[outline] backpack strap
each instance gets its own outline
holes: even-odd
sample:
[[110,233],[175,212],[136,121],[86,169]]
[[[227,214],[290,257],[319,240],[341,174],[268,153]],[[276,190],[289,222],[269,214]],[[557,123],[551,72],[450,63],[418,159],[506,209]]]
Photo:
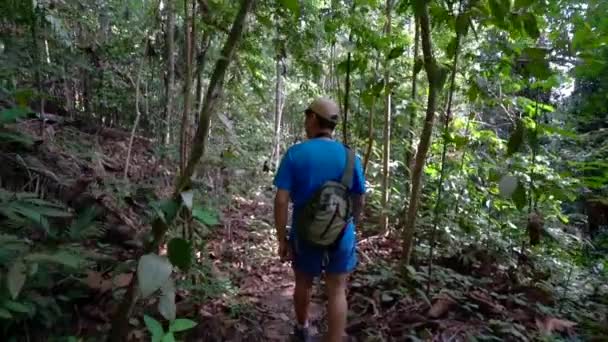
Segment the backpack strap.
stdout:
[[351,186],[353,181],[354,172],[355,154],[353,150],[346,146],[345,147],[347,153],[347,157],[346,166],[344,172],[342,176],[341,183],[349,189],[350,189]]

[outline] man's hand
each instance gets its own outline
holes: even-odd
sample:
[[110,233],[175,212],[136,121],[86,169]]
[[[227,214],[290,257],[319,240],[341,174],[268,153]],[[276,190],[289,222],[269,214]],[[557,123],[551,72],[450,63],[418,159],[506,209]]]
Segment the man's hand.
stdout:
[[292,258],[291,249],[287,240],[283,239],[279,241],[278,252],[279,257],[281,262],[290,261],[291,261]]

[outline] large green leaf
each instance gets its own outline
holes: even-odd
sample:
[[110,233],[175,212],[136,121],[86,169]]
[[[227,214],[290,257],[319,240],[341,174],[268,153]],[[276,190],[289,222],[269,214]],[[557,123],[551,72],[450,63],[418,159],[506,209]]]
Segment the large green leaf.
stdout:
[[279,3],[284,7],[290,11],[291,11],[293,15],[297,18],[298,18],[300,14],[300,10],[299,1],[297,0],[279,0]]
[[0,111],[0,125],[11,123],[15,122],[18,118],[24,117],[30,113],[30,110],[26,107],[21,106],[17,106]]
[[390,60],[395,59],[401,56],[405,51],[405,47],[403,46],[399,46],[392,49],[391,50],[388,54],[387,56],[387,60]]
[[143,299],[162,287],[168,280],[172,271],[172,266],[168,259],[155,254],[146,254],[141,257],[139,261],[137,271],[138,283]]
[[21,291],[25,283],[26,277],[27,268],[25,264],[22,260],[16,260],[10,267],[8,271],[7,278],[7,286],[10,294],[13,299],[16,299]]
[[187,319],[176,319],[171,325],[169,330],[172,332],[179,332],[191,329],[197,325],[197,323],[191,320]]
[[160,314],[166,319],[170,321],[175,320],[176,316],[175,291],[176,292],[174,283],[170,278],[165,285],[161,289],[161,296],[159,300],[158,309]]
[[181,238],[174,238],[169,241],[168,246],[168,257],[172,264],[178,267],[184,271],[187,271],[191,265],[192,261],[193,253],[191,243]]
[[468,32],[469,24],[469,14],[466,12],[459,15],[458,16],[456,20],[456,33],[462,37],[466,36]]
[[67,267],[74,268],[79,268],[83,262],[83,258],[75,254],[65,251],[60,251],[52,254],[46,253],[33,253],[26,256],[25,259],[31,262],[45,263],[53,263],[62,265]]
[[0,308],[0,318],[7,319],[12,319],[13,317],[11,313],[7,310],[3,308]]
[[538,39],[540,36],[540,30],[539,30],[536,17],[531,13],[525,13],[522,18],[524,27],[524,28],[526,32],[530,37],[534,39]]
[[192,217],[201,223],[208,226],[213,226],[219,224],[219,220],[216,213],[207,209],[197,208],[196,208],[192,210]]
[[535,0],[515,0],[514,5],[514,9],[518,10],[519,9],[524,9],[529,7],[537,1]]
[[152,337],[152,342],[160,342],[162,338],[164,331],[162,325],[158,321],[151,317],[147,315],[144,315],[144,322],[149,332],[151,333]]
[[175,342],[175,338],[172,332],[169,332],[165,334],[162,339],[161,342]]
[[1,305],[5,308],[11,311],[19,313],[22,313],[26,314],[30,312],[30,308],[27,306],[21,303],[11,300],[7,300]]

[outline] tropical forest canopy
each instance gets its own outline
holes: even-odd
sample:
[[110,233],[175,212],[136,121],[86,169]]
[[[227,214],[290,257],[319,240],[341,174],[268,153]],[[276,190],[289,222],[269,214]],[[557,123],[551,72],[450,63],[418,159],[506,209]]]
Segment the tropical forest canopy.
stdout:
[[[357,340],[482,340],[602,340],[608,332],[608,0],[282,0],[278,1],[160,0],[4,0],[0,4],[0,330],[10,340],[137,340],[282,340],[293,317],[290,294],[280,295],[292,282],[289,266],[278,262],[272,215],[272,177],[286,149],[304,139],[304,109],[318,95],[333,98],[343,110],[334,138],[352,147],[363,160],[368,190],[362,223],[357,229],[360,257],[349,288],[349,335]],[[321,331],[324,313],[316,317]]]

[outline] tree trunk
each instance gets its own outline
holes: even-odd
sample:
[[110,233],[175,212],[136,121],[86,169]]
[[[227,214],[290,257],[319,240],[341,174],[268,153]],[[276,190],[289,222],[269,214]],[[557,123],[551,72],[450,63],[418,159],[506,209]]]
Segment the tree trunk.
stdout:
[[413,61],[414,61],[412,72],[411,99],[411,104],[409,107],[409,119],[406,128],[406,153],[405,157],[406,179],[408,179],[405,190],[405,193],[410,193],[410,186],[411,172],[412,164],[411,166],[413,151],[414,125],[416,114],[417,92],[417,72],[415,66],[419,53],[419,47],[420,33],[418,19],[414,17],[414,24],[415,28]]
[[[348,145],[348,118],[349,104],[350,88],[351,64],[352,54],[350,49],[347,56],[347,65],[345,83],[344,105],[343,124],[343,143]],[[351,28],[348,39],[350,45],[352,44],[353,38],[353,33]],[[351,8],[351,15],[353,15],[355,10],[356,2],[357,1],[353,1]]]
[[167,0],[167,10],[166,45],[167,75],[165,87],[165,96],[166,100],[164,117],[165,121],[165,127],[164,142],[168,145],[171,139],[171,121],[173,113],[173,91],[175,79],[175,71],[174,73],[175,59],[174,33],[175,25],[175,15],[174,0]]
[[283,94],[284,88],[283,84],[282,67],[283,55],[280,48],[276,56],[276,71],[275,94],[275,108],[274,127],[273,148],[271,161],[275,168],[279,168],[278,167],[280,160],[280,143],[281,133],[282,111],[283,107],[282,105],[284,101]]
[[38,21],[37,4],[32,8],[31,19],[31,28],[32,47],[33,55],[33,70],[34,70],[36,86],[40,103],[40,116],[41,120],[40,131],[40,138],[44,141],[45,121],[44,119],[45,115],[45,98],[42,93],[42,81],[40,69],[40,63],[41,65],[40,56],[38,42],[38,38],[37,29]]
[[[253,8],[254,0],[242,0],[241,6],[232,26],[230,33],[222,50],[221,56],[217,61],[206,94],[200,119],[186,168],[182,170],[177,180],[172,198],[176,200],[180,198],[181,192],[190,187],[190,180],[194,170],[204,152],[210,119],[216,107],[216,103],[220,96],[227,67],[233,58],[239,40],[240,40],[248,12]],[[129,324],[129,318],[137,300],[137,276],[135,273],[126,293],[113,318],[111,336],[111,341],[125,341],[128,334]],[[171,222],[165,222],[160,218],[156,218],[152,224],[152,231],[153,237],[145,247],[145,253],[156,252],[163,240]]]
[[[363,164],[364,174],[366,174],[368,165],[371,155],[373,147],[374,137],[374,118],[376,99],[376,94],[372,90],[372,100],[371,105],[368,122],[368,143],[366,152],[364,158]],[[379,66],[379,57],[377,57],[373,76],[375,82],[376,78]]]
[[133,140],[140,120],[141,115],[139,106],[140,100],[140,83],[147,52],[148,42],[146,38],[144,52],[136,77],[135,81],[132,83],[135,88],[135,107],[136,115],[131,132],[127,152],[127,156],[124,169],[124,173],[123,177],[125,181],[128,179],[128,174],[132,149]]
[[207,53],[209,48],[211,36],[208,30],[204,34],[201,42],[201,51],[197,58],[197,97],[198,105],[195,118],[195,126],[198,126],[198,123],[203,104],[203,95],[202,88],[203,90],[202,81],[202,76],[204,72],[206,65],[207,57]]
[[186,44],[186,51],[185,55],[186,59],[183,92],[184,101],[180,132],[180,170],[184,170],[188,152],[189,133],[190,130],[189,125],[190,121],[189,119],[191,103],[191,93],[193,61],[193,44],[195,37],[195,8],[196,2],[192,0],[192,10],[191,17],[188,19],[188,0],[184,0],[184,8],[186,21],[184,24],[184,37]]
[[[387,232],[389,224],[388,210],[390,193],[390,172],[389,168],[390,162],[391,121],[391,92],[389,84],[390,78],[390,63],[387,58],[385,64],[384,87],[385,96],[384,125],[384,130],[383,137],[384,141],[383,156],[382,198],[381,204],[382,208],[381,223],[383,231]],[[386,36],[390,38],[391,30],[391,0],[386,0],[386,13],[387,19],[386,32]]]
[[437,76],[437,65],[433,55],[428,8],[428,3],[425,1],[416,2],[416,13],[420,26],[420,35],[424,60],[424,66],[429,83],[429,88],[427,102],[426,114],[420,141],[416,152],[415,163],[412,172],[410,198],[408,208],[405,219],[405,225],[402,235],[403,240],[402,259],[404,265],[409,265],[412,251],[412,244],[414,235],[418,205],[421,189],[422,174],[428,150],[430,145],[435,115],[437,96],[440,89],[439,80]]
[[[455,52],[453,58],[453,62],[451,69],[449,92],[447,102],[443,133],[442,137],[443,145],[441,157],[440,176],[438,180],[436,201],[433,212],[433,224],[431,232],[431,237],[429,243],[429,250],[428,273],[426,293],[429,297],[432,278],[433,256],[436,237],[436,233],[439,222],[439,209],[441,204],[443,192],[443,184],[446,174],[446,158],[449,142],[447,139],[449,132],[449,127],[452,117],[451,107],[452,109],[453,96],[455,89],[455,79],[460,48],[461,37],[459,32],[457,31]],[[462,2],[461,0],[460,4],[459,16],[462,9]]]

